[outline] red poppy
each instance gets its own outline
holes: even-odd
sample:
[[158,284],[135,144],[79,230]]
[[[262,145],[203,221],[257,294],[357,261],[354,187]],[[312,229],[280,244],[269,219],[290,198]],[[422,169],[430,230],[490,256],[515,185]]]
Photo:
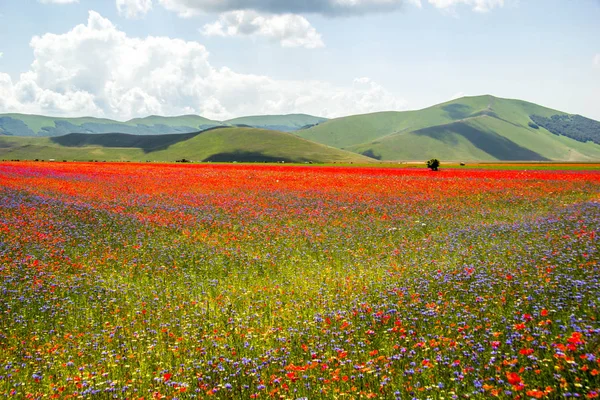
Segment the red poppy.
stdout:
[[514,372],[507,372],[506,375],[509,384],[513,385],[513,386],[521,384],[523,382],[521,376]]

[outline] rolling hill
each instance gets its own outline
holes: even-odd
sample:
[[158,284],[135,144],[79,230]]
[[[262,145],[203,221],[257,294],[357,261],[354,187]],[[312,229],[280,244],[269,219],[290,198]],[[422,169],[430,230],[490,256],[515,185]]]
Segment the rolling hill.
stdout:
[[253,128],[221,127],[194,133],[159,135],[135,135],[119,133],[101,134],[70,134],[58,137],[22,137],[0,136],[0,159],[35,159],[121,161],[158,161],[171,162],[184,159],[193,161],[240,162],[366,162],[370,159],[364,156],[309,141],[288,133]]
[[[13,158],[31,158],[34,150],[40,153],[33,158],[164,160],[187,158],[201,161],[220,154],[223,161],[246,152],[250,160],[256,155],[261,161],[271,157],[288,161],[334,161],[355,159],[392,161],[425,160],[433,157],[448,161],[600,161],[600,122],[519,100],[504,99],[486,95],[461,98],[421,110],[398,112],[382,112],[344,117],[330,120],[303,114],[252,116],[223,121],[215,121],[193,115],[174,117],[151,116],[123,122],[94,118],[59,118],[18,114],[0,114],[0,154],[22,154]],[[234,130],[211,129],[234,126]],[[71,145],[72,140],[81,140],[76,146]],[[184,154],[187,149],[194,150],[188,155]],[[259,133],[248,128],[260,128]],[[327,147],[312,147],[317,143]],[[294,133],[284,137],[283,132]],[[332,153],[334,148],[343,152]],[[293,142],[293,138],[306,140]],[[267,130],[275,133],[267,136]],[[84,136],[72,136],[73,132]]]
[[395,112],[385,112],[352,116],[330,120],[308,129],[295,132],[300,136],[309,140],[366,155],[381,160],[421,160],[435,157],[444,160],[487,161],[504,160],[543,161],[548,160],[581,161],[600,160],[600,123],[580,116],[575,116],[523,101],[498,98],[489,96],[466,97],[417,111]]
[[245,117],[224,121],[215,121],[195,115],[188,115],[173,117],[150,116],[143,118],[138,118],[123,122],[106,119],[88,117],[80,118],[61,118],[22,114],[0,114],[0,135],[11,136],[38,137],[51,137],[65,135],[71,133],[122,133],[138,135],[153,135],[187,133],[196,132],[218,126],[233,126],[240,125],[265,129],[291,132],[326,121],[326,119],[303,114],[280,115]]
[[133,119],[126,122],[121,122],[105,119],[88,117],[78,118],[61,118],[21,114],[0,114],[0,134],[14,136],[29,136],[48,137],[59,136],[71,133],[110,133],[115,132],[142,135],[171,134],[196,132],[200,130],[223,125],[222,123],[193,115],[174,117],[151,116],[144,118]]

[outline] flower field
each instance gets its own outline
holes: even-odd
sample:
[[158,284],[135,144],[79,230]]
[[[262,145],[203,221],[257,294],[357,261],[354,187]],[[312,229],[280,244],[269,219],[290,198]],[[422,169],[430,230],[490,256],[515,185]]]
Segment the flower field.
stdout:
[[112,164],[108,163],[16,163],[0,163],[0,398],[239,399],[324,399],[589,398],[600,398],[600,171],[527,171],[391,169],[293,166]]

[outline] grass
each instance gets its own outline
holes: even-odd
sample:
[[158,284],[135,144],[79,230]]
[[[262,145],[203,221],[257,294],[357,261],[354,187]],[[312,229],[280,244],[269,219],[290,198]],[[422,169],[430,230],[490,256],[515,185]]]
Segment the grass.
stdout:
[[[589,161],[600,160],[600,145],[591,142],[583,143],[564,136],[555,135],[543,128],[535,129],[529,125],[531,114],[546,117],[564,113],[524,101],[498,98],[489,95],[462,98],[417,111],[395,112],[384,112],[346,117],[329,120],[302,114],[243,117],[223,122],[210,121],[198,116],[164,117],[153,116],[129,121],[121,125],[131,128],[139,124],[148,125],[150,133],[162,133],[169,126],[181,132],[189,125],[191,130],[213,124],[260,126],[272,130],[293,131],[298,136],[313,142],[387,161],[428,159],[434,157],[444,160],[463,161],[505,161],[510,160]],[[196,154],[201,154],[205,159],[226,160],[234,159],[247,160],[260,158],[261,151],[249,141],[253,148],[249,149],[237,148],[220,155],[214,152],[210,154],[195,146]],[[95,152],[105,159],[118,160],[143,160],[143,153],[129,150],[107,151],[102,149]],[[299,154],[286,155],[291,148],[284,145],[280,153],[266,155],[264,160],[276,160],[272,157],[284,157],[286,161],[300,160]],[[22,116],[27,123],[36,129],[50,121],[47,117]],[[41,158],[53,152],[45,143],[43,149],[32,143]],[[88,122],[109,123],[113,120],[75,119],[77,124]],[[171,155],[154,153],[158,161],[167,161]],[[213,137],[208,144],[208,149],[214,149],[211,143],[219,140]],[[299,128],[316,123],[317,125],[307,129]],[[327,160],[319,156],[310,161]],[[85,125],[93,131],[94,126]],[[129,133],[140,133],[134,129]],[[67,158],[73,155],[65,153]]]
[[378,156],[385,160],[400,160],[423,159],[434,157],[447,160],[482,161],[505,160],[540,160],[591,161],[600,159],[600,146],[592,143],[582,143],[565,137],[554,135],[544,129],[534,129],[528,126],[531,114],[549,116],[563,113],[519,100],[502,99],[491,96],[464,97],[463,98],[418,111],[378,113],[335,119],[296,134],[313,141],[361,153],[367,152]]
[[420,169],[297,167],[242,165],[175,165],[88,163],[0,163],[0,396],[19,398],[312,398],[504,398],[594,398],[600,389],[599,292],[600,175],[593,171],[483,171],[442,169],[438,174]]
[[463,165],[455,164],[446,164],[445,166],[449,168],[485,169],[496,170],[515,170],[530,171],[534,170],[549,171],[600,171],[600,163],[579,163],[575,162],[571,163],[563,163],[559,162],[553,163],[512,163],[508,162],[506,163],[471,163]]
[[600,146],[590,143],[586,144],[538,130],[516,127],[501,120],[488,116],[481,116],[461,121],[388,136],[371,143],[351,147],[348,149],[360,153],[370,151],[381,156],[383,160],[399,159],[404,160],[435,157],[444,160],[468,161],[529,160],[542,160],[587,161],[600,160]]
[[335,119],[305,131],[298,132],[298,134],[307,139],[337,147],[344,148],[368,143],[393,134],[410,132],[416,130],[433,126],[449,123],[486,109],[493,98],[489,96],[480,96],[476,97],[468,97],[416,111],[394,112],[384,112],[352,116]]
[[326,162],[368,162],[368,158],[348,152],[314,143],[287,133],[251,128],[223,128],[192,134],[147,136],[116,134],[98,134],[82,135],[74,134],[56,138],[36,138],[4,137],[0,138],[0,159],[34,159],[122,161],[171,161],[185,159],[195,161],[249,161]]
[[[600,163],[596,162],[516,162],[500,162],[496,161],[488,162],[476,161],[461,164],[457,162],[442,162],[440,170],[494,170],[537,171],[600,171]],[[416,169],[427,169],[425,161],[401,162],[383,162],[372,163],[323,163],[322,166],[341,167],[364,168]]]
[[[106,133],[111,130],[118,131],[122,128],[122,133],[143,132],[150,134],[193,132],[209,127],[222,125],[220,122],[212,121],[202,117],[192,115],[176,117],[169,117],[151,116],[144,118],[133,119],[126,122],[120,122],[111,120],[88,117],[76,118],[68,118],[48,117],[35,115],[13,114],[0,114],[0,117],[7,117],[26,125],[19,127],[14,123],[3,126],[9,136],[52,136],[63,135],[67,133]],[[43,128],[60,128],[58,129],[44,132]],[[29,128],[31,132],[25,132],[24,128]],[[142,125],[143,129],[137,126]],[[65,123],[70,126],[65,127]]]
[[43,127],[55,127],[55,121],[66,121],[76,125],[81,125],[85,123],[114,123],[114,121],[107,119],[95,118],[91,117],[71,118],[49,117],[37,115],[19,114],[1,114],[0,116],[14,118],[22,121],[36,134],[40,132]]
[[[278,127],[287,131],[292,131],[308,125],[313,125],[326,120],[326,119],[303,114],[260,116],[243,117],[224,122],[212,120],[196,115],[189,115],[166,117],[153,115],[143,118],[136,118],[123,122],[107,119],[87,117],[77,118],[66,118],[21,114],[0,114],[0,117],[6,117],[21,121],[36,135],[44,135],[42,128],[47,127],[55,128],[57,122],[67,122],[78,128],[87,123],[86,128],[94,133],[105,133],[106,131],[102,129],[102,125],[111,125],[116,133],[124,133],[128,132],[119,132],[119,125],[124,129],[141,125],[153,128],[146,134],[155,133],[160,126],[164,132],[165,127],[172,127],[175,131],[162,133],[180,133],[185,126],[192,132],[213,126],[227,126],[237,124],[242,124],[259,127]],[[16,131],[9,131],[8,134],[15,136],[24,136],[24,132]],[[74,131],[68,133],[87,133],[82,131]],[[11,129],[17,129],[13,124]]]

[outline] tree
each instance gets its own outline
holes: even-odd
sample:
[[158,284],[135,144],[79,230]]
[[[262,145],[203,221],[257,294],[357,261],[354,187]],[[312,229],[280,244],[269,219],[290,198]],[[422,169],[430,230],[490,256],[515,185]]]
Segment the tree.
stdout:
[[439,160],[434,158],[435,159],[429,159],[431,160],[427,161],[427,168],[431,169],[433,171],[438,171],[440,164]]

